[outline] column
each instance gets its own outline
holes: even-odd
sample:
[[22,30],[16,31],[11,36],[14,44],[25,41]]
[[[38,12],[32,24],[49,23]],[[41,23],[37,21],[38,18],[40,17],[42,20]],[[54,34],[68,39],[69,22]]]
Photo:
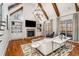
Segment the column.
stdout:
[[76,12],[74,15],[73,13],[73,40],[77,42],[78,40],[78,16]]
[[57,18],[57,25],[56,30],[57,30],[56,34],[59,35],[60,33],[59,22],[60,18]]

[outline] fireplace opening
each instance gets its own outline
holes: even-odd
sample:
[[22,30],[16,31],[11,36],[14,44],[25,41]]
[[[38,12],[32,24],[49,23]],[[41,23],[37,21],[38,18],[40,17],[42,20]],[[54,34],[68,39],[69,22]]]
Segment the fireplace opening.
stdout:
[[27,31],[27,37],[31,37],[35,36],[35,31]]

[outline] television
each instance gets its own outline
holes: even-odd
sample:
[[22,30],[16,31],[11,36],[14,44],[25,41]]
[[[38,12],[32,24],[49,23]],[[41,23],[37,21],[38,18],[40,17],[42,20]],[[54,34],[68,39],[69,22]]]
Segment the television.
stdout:
[[36,27],[36,21],[26,20],[25,21],[25,27]]

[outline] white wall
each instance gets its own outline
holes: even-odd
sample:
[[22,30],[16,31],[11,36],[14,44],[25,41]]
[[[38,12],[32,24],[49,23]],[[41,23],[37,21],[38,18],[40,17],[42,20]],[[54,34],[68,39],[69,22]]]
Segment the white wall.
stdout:
[[26,20],[35,20],[34,15],[33,17],[33,12],[35,8],[36,5],[31,3],[24,3],[23,7],[24,6],[23,8],[25,9],[23,11],[25,21]]

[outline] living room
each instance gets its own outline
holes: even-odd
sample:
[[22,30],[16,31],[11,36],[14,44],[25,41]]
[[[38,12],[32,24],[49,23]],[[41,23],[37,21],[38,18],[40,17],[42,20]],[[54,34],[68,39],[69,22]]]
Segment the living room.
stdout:
[[[63,3],[65,4],[61,3],[1,3],[0,7],[1,11],[0,10],[1,15],[0,26],[0,45],[1,43],[0,52],[1,57],[2,55],[7,56],[79,56],[79,51],[78,53],[79,45],[79,36],[78,38],[79,32],[78,34],[79,28],[78,24],[79,20],[79,4],[77,3]],[[3,26],[4,25],[6,26]]]

